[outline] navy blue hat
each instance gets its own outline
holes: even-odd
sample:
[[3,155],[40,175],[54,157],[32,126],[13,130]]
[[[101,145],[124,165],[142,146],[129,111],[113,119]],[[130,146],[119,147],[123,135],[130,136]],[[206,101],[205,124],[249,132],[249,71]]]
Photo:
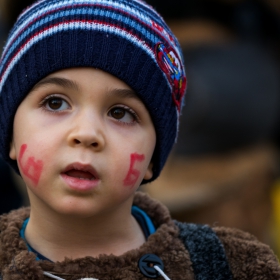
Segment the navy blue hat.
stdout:
[[186,87],[186,80],[179,43],[159,14],[150,6],[139,0],[41,0],[32,5],[21,14],[10,34],[5,46],[0,63],[0,125],[1,129],[0,138],[0,147],[3,158],[12,165],[14,169],[18,171],[17,163],[9,158],[9,147],[12,135],[13,119],[18,106],[36,83],[49,74],[59,70],[74,67],[94,67],[110,73],[127,83],[139,96],[149,111],[155,127],[157,139],[153,160],[153,180],[158,176],[176,139],[180,112]]

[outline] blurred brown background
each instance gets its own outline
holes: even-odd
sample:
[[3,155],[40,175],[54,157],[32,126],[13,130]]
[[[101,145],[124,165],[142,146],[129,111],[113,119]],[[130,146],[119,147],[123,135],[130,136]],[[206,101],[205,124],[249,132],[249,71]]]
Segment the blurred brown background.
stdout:
[[182,44],[188,80],[188,89],[181,121],[179,137],[172,154],[158,181],[143,187],[143,189],[167,205],[176,219],[188,222],[237,227],[254,234],[261,240],[273,246],[276,251],[279,246],[279,213],[277,206],[280,201],[278,178],[279,174],[279,152],[280,58],[280,1],[269,1],[245,0],[233,1],[223,0],[188,0],[166,1],[148,0],[149,3],[155,6],[167,21]]

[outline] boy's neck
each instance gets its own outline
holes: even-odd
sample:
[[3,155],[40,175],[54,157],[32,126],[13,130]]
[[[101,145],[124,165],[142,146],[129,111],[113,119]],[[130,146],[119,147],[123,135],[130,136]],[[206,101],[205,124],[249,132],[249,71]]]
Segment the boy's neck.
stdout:
[[65,257],[74,259],[89,256],[96,257],[101,254],[109,254],[120,255],[130,250],[135,249],[142,245],[145,241],[145,237],[139,224],[130,213],[130,209],[121,213],[116,212],[96,217],[84,218],[64,215],[60,215],[51,211],[37,211],[35,207],[31,207],[30,219],[25,232],[25,237],[27,241],[36,251],[53,261],[63,261]]

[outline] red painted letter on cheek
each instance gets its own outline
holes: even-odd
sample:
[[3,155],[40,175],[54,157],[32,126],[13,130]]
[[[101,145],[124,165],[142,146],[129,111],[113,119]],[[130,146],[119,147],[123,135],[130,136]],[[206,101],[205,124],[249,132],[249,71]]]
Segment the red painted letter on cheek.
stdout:
[[142,153],[142,155],[136,153],[132,153],[131,156],[130,168],[126,177],[124,180],[124,185],[127,186],[133,186],[137,181],[140,175],[140,171],[136,169],[134,169],[134,165],[136,161],[142,162],[145,158],[145,157]]
[[19,156],[19,162],[21,169],[25,176],[26,176],[33,181],[35,185],[38,185],[39,180],[42,172],[43,166],[43,162],[40,160],[35,161],[34,157],[29,157],[26,163],[24,165],[22,162],[22,158],[27,148],[27,145],[25,144],[24,143],[21,147],[21,148]]

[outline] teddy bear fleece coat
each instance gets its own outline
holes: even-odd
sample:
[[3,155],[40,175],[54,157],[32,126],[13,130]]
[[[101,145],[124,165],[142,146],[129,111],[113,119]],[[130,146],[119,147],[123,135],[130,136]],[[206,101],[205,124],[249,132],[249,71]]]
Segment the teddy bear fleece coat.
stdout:
[[[253,236],[240,230],[218,227],[214,227],[210,230],[217,236],[227,264],[220,268],[217,261],[216,269],[221,271],[221,276],[217,277],[209,270],[206,277],[199,276],[197,272],[204,269],[204,265],[212,261],[215,269],[215,247],[210,255],[205,254],[201,257],[206,263],[200,262],[200,256],[191,256],[185,245],[184,225],[172,220],[166,207],[142,193],[137,193],[133,203],[145,211],[150,217],[157,229],[156,233],[152,234],[140,248],[129,251],[120,256],[108,255],[101,255],[97,258],[89,257],[78,259],[66,259],[62,262],[36,261],[36,255],[28,251],[25,241],[20,237],[19,232],[25,219],[29,217],[30,208],[23,208],[1,216],[0,221],[0,280],[52,280],[49,276],[44,275],[44,271],[66,280],[91,279],[105,280],[136,279],[153,279],[143,275],[139,268],[139,260],[147,254],[157,255],[164,265],[164,273],[172,280],[197,280],[248,279],[253,280],[280,279],[280,267],[276,258],[268,246],[261,243]],[[195,230],[191,233],[199,239],[202,231]],[[201,250],[208,250],[206,244],[197,244]],[[231,274],[222,275],[227,265]],[[193,264],[194,259],[198,264],[199,270]],[[161,275],[152,278],[164,279]]]

